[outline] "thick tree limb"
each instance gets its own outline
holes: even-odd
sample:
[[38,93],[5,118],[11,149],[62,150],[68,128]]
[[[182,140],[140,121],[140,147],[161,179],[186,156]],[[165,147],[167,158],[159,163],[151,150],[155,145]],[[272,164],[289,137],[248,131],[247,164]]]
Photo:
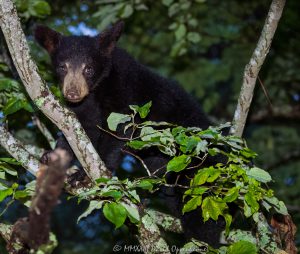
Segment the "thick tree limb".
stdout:
[[177,233],[183,233],[183,231],[180,219],[174,217],[169,215],[155,210],[149,209],[147,209],[147,213],[151,216],[157,225],[161,226],[164,230]]
[[298,252],[295,243],[295,237],[297,228],[296,227],[292,220],[291,216],[289,215],[283,215],[275,214],[273,217],[272,215],[271,224],[274,229],[276,238],[280,241],[284,243],[284,249],[287,253],[292,254],[297,254]]
[[62,130],[74,152],[84,168],[88,176],[93,180],[95,180],[100,177],[110,177],[111,173],[106,167],[95,150],[76,117],[74,113],[63,107],[60,104],[49,90],[45,83],[41,78],[37,71],[37,66],[32,60],[29,52],[29,48],[24,34],[14,5],[11,0],[0,0],[0,25],[5,38],[12,58],[19,75],[29,95],[34,102],[48,118]]
[[3,148],[14,158],[21,163],[24,168],[28,170],[31,174],[36,175],[39,169],[40,165],[39,161],[30,153],[29,153],[20,141],[16,139],[7,131],[3,125],[0,125],[0,143]]
[[285,0],[273,0],[271,4],[270,9],[258,42],[256,47],[249,62],[246,66],[244,72],[243,82],[237,106],[234,116],[233,123],[230,133],[237,136],[242,136],[248,113],[251,103],[253,96],[254,89],[259,72],[264,61],[269,51],[273,37],[274,35],[279,21],[285,4]]
[[159,229],[153,217],[151,217],[145,210],[145,212],[141,219],[141,224],[139,230],[139,234],[138,239],[145,254],[150,254],[158,253],[163,254],[169,254],[171,253],[168,246],[166,242],[162,237]]

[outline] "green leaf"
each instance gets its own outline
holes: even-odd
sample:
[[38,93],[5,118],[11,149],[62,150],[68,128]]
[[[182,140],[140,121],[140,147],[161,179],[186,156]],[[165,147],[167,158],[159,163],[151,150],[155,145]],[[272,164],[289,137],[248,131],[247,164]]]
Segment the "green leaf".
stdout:
[[27,111],[32,113],[33,111],[34,113],[34,110],[30,102],[26,100],[22,100],[23,109],[25,109]]
[[0,202],[1,202],[7,197],[13,194],[13,188],[8,188],[6,189],[0,189]]
[[227,206],[225,202],[224,202],[220,199],[213,197],[209,197],[211,196],[204,198],[202,205],[202,215],[205,223],[209,218],[211,218],[216,221],[217,221],[219,215],[223,215],[224,210],[228,207]]
[[209,172],[209,177],[207,178],[207,182],[212,183],[210,182],[214,182],[221,174],[221,171],[217,169],[213,168],[214,169]]
[[196,147],[196,151],[195,149],[197,155],[201,152],[205,153],[207,151],[207,147],[208,143],[206,140],[201,140],[203,141],[198,142]]
[[91,201],[90,202],[88,208],[78,217],[77,222],[77,223],[83,218],[87,217],[89,215],[95,210],[101,209],[104,201],[99,201],[93,200]]
[[127,142],[127,146],[128,146],[136,150],[138,150],[148,147],[152,146],[153,144],[153,143],[148,141],[132,140],[134,141]]
[[134,9],[133,11],[133,8],[131,4],[126,4],[120,16],[122,18],[126,18],[130,17],[133,13]]
[[17,171],[8,164],[6,163],[0,163],[0,169],[4,171],[8,174],[13,176],[17,176],[18,175]]
[[[191,183],[193,186],[197,185],[201,185],[208,181],[209,177],[211,181],[214,180],[214,177],[217,177],[219,176],[219,173],[214,174],[216,173],[214,172],[219,172],[219,170],[215,171],[217,170],[215,168],[211,166],[212,167],[200,169],[195,176]],[[210,178],[211,176],[214,176],[211,178]]]
[[253,214],[252,211],[251,207],[249,206],[245,200],[244,201],[244,215],[248,218]]
[[169,7],[168,12],[168,16],[171,17],[173,16],[180,11],[180,5],[178,3],[174,3]]
[[51,14],[51,8],[49,4],[45,1],[35,0],[34,1],[30,1],[29,10],[30,14],[34,16],[40,17],[44,17]]
[[132,223],[138,223],[140,221],[140,217],[138,209],[122,202],[122,206],[126,209],[127,213],[127,214],[129,218]]
[[226,254],[256,254],[258,253],[256,247],[253,243],[246,241],[242,241],[244,240],[237,242],[228,247],[227,252]]
[[113,202],[109,203],[106,203],[104,206],[103,210],[104,216],[118,228],[122,226],[124,223],[127,217],[127,212],[125,208],[120,204]]
[[192,197],[186,204],[185,203],[183,208],[182,210],[183,215],[185,212],[189,212],[196,209],[197,207],[201,205],[202,201],[202,196],[194,196],[196,197]]
[[96,183],[100,184],[101,183],[106,183],[111,180],[108,178],[102,177],[97,179],[96,178]]
[[187,165],[191,162],[191,157],[187,155],[181,155],[176,157],[175,156],[172,160],[171,159],[167,165],[167,171],[172,171],[177,172],[182,171],[185,167],[186,169]]
[[142,119],[146,118],[150,111],[150,109],[152,105],[152,101],[149,101],[149,102],[140,107],[140,106],[136,105],[132,105],[128,106],[135,112],[140,114],[139,115]]
[[168,6],[170,6],[174,0],[162,0],[163,5]]
[[246,203],[250,206],[251,210],[251,212],[252,214],[258,211],[259,209],[259,204],[256,199],[255,193],[252,191],[250,191],[245,194],[245,199]]
[[187,30],[185,25],[184,24],[180,24],[176,30],[175,33],[176,40],[179,40],[183,38],[186,34]]
[[23,108],[23,101],[17,98],[11,98],[3,108],[3,112],[5,115],[9,115],[14,113],[18,111]]
[[29,197],[31,197],[31,195],[28,191],[24,190],[17,190],[14,194],[14,198],[17,199],[23,199]]
[[200,42],[201,38],[200,34],[195,32],[189,32],[187,35],[187,39],[193,43],[197,43]]
[[0,78],[0,91],[4,91],[2,90],[9,91],[14,90],[19,87],[19,83],[14,80],[6,78]]
[[141,188],[145,190],[150,190],[150,192],[153,188],[153,186],[152,182],[151,182],[148,180],[142,180],[138,183],[137,187]]
[[116,131],[117,128],[119,124],[125,123],[131,120],[131,116],[126,114],[122,114],[113,112],[114,113],[111,113],[107,119],[108,126],[111,131]]
[[280,201],[275,197],[264,197],[264,200],[268,203],[272,205],[276,211],[277,212],[284,215],[288,215],[288,211],[285,205],[282,201]]
[[243,156],[250,159],[251,158],[255,158],[257,155],[255,152],[246,147],[247,148],[245,148],[239,152],[243,155]]
[[157,130],[154,130],[152,127],[146,126],[141,129],[140,137],[142,141],[149,141],[154,140],[158,141],[162,135],[162,133]]
[[232,216],[229,214],[224,214],[223,216],[225,219],[226,224],[225,229],[225,233],[227,236],[230,230],[230,226],[232,222]]
[[209,155],[214,156],[220,153],[222,151],[220,149],[216,148],[212,148],[208,149],[208,151]]
[[226,195],[223,199],[224,202],[232,202],[238,198],[239,194],[239,189],[238,187],[234,187],[230,189],[229,190],[226,194]]
[[199,133],[201,137],[201,138],[206,139],[216,139],[218,136],[218,132],[216,130],[210,129],[206,129],[208,130],[204,130]]
[[6,163],[14,165],[20,165],[22,164],[13,158],[0,158],[0,161],[6,162]]
[[256,179],[258,181],[265,183],[270,182],[272,179],[269,173],[262,169],[255,167],[251,168],[248,172],[247,170],[247,175],[252,178]]
[[195,188],[191,188],[186,191],[185,192],[184,194],[185,196],[190,195],[201,195],[205,193],[209,188],[207,187],[197,187]]
[[115,199],[116,200],[117,200],[121,199],[123,195],[122,194],[120,191],[115,190],[111,190],[103,193],[101,193],[101,196],[106,197],[111,197]]
[[[131,190],[127,192],[130,194],[129,199],[130,197],[133,202],[137,201],[140,202],[140,198],[136,191],[137,190]],[[134,200],[132,200],[133,197]]]

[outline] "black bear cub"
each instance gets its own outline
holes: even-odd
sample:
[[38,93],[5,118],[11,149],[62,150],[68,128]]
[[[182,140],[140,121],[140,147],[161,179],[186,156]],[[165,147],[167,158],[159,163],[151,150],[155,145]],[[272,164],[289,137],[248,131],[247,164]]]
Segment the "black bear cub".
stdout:
[[[74,111],[90,139],[109,169],[114,170],[119,166],[123,155],[121,151],[124,143],[108,134],[102,132],[96,127],[99,125],[104,128],[108,129],[106,120],[111,112],[128,113],[128,105],[142,105],[152,100],[152,107],[148,119],[154,121],[165,121],[184,126],[195,126],[206,129],[209,125],[209,121],[196,101],[174,82],[160,76],[135,60],[126,51],[115,46],[125,25],[121,21],[117,24],[107,29],[95,37],[81,36],[65,36],[45,26],[37,26],[35,33],[35,38],[48,52],[51,58],[55,73],[59,80],[62,92],[69,108]],[[203,223],[199,211],[183,215],[183,224],[185,235],[189,238],[193,237],[217,246],[220,233],[223,229],[223,223],[211,221]],[[150,156],[145,159],[153,169],[166,162],[164,158]],[[59,138],[57,146],[72,152],[65,138]],[[181,204],[176,203],[176,214],[180,215]]]

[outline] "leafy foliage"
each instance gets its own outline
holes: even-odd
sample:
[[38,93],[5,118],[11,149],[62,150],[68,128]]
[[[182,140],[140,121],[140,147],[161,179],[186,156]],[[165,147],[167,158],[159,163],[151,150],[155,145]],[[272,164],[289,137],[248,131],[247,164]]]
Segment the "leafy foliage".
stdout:
[[[244,240],[240,237],[227,237],[234,243],[226,249],[226,253],[257,253],[257,247],[264,249],[266,244],[273,246],[268,253],[272,253],[278,248],[273,239],[266,236],[272,234],[262,226],[259,215],[264,209],[268,211],[272,208],[277,212],[286,215],[288,214],[285,205],[275,197],[272,190],[267,188],[265,184],[273,180],[267,172],[250,164],[257,154],[248,148],[243,140],[234,136],[225,136],[221,133],[230,125],[226,124],[216,127],[210,127],[206,130],[194,127],[187,128],[166,123],[152,122],[147,121],[138,123],[135,118],[139,115],[142,119],[150,112],[151,102],[140,107],[136,105],[130,107],[132,114],[123,115],[119,113],[112,113],[107,120],[112,131],[122,124],[125,131],[132,131],[127,145],[136,150],[140,150],[150,147],[157,147],[161,152],[170,156],[170,160],[166,167],[167,171],[179,172],[198,168],[183,196],[185,202],[182,212],[186,213],[201,207],[203,222],[210,219],[217,220],[220,216],[224,217],[226,224],[226,234],[229,235],[232,216],[229,211],[230,202],[236,204],[243,212],[245,217],[257,223],[257,230],[268,242],[263,244],[253,236],[248,236],[249,240]],[[89,215],[93,210],[103,208],[104,216],[118,228],[123,225],[127,218],[139,226],[139,217],[138,206],[140,198],[136,189],[140,188],[152,191],[154,183],[157,187],[166,183],[166,179],[152,175],[148,178],[138,179],[131,181],[127,179],[120,181],[115,176],[112,180],[104,179],[98,179],[98,185],[90,190],[79,195],[79,199],[92,199],[88,208],[80,218]],[[215,165],[205,166],[205,161],[208,156],[221,156],[220,162]],[[138,205],[135,207],[129,206],[126,199]],[[144,114],[138,114],[138,112],[147,112]],[[99,198],[99,202],[94,201]],[[195,163],[198,159],[199,163]]]

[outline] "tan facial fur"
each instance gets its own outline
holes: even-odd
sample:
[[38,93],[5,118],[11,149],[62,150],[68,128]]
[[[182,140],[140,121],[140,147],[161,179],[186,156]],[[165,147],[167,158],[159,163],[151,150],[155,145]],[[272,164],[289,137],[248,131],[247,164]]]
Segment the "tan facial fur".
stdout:
[[[75,69],[71,68],[69,63],[66,63],[67,70],[67,74],[64,78],[62,88],[64,97],[68,100],[72,102],[77,102],[81,101],[84,97],[88,95],[89,91],[88,86],[85,79],[83,75],[83,71],[85,67],[85,64],[83,64],[79,67]],[[73,98],[72,99],[71,93],[71,91],[77,95],[72,97],[75,97]]]

